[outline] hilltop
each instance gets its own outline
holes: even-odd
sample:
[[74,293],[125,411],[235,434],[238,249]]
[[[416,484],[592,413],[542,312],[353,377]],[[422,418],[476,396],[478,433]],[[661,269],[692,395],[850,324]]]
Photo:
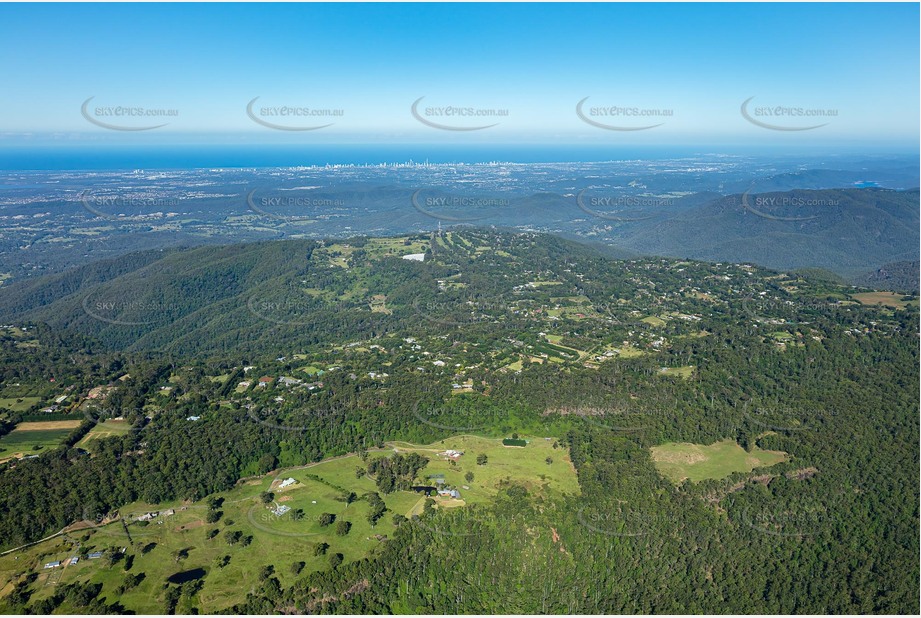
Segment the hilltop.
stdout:
[[[128,268],[110,264],[12,285],[3,297],[0,449],[13,454],[0,467],[0,538],[12,549],[68,528],[68,533],[4,558],[2,609],[15,613],[165,611],[412,613],[730,611],[912,611],[917,609],[917,297],[846,287],[823,272],[773,272],[753,265],[659,258],[616,259],[551,235],[467,229],[424,235],[327,241],[296,240],[143,253]],[[438,474],[454,490],[428,507],[413,485],[437,486]],[[157,531],[159,541],[103,539],[124,524],[130,534]],[[790,593],[780,581],[807,581],[818,569],[832,575]],[[276,538],[250,521],[262,527],[309,536]],[[327,555],[316,555],[314,536],[326,538]],[[373,533],[365,522],[370,514],[385,513]],[[339,536],[332,515],[354,525]],[[290,477],[303,489],[274,486]]]

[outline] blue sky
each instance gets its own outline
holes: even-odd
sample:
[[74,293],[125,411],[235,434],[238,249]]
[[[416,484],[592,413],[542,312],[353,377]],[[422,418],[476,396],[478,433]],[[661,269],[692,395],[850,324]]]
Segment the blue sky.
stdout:
[[[89,5],[7,4],[0,6],[0,64],[4,91],[0,101],[0,143],[13,144],[52,140],[59,142],[165,143],[173,141],[286,143],[417,142],[546,142],[642,144],[893,144],[917,148],[919,129],[919,8],[917,4],[535,4],[311,4]],[[410,114],[410,105],[425,96],[421,109],[450,106],[507,111],[495,127],[476,131],[444,131],[425,125]],[[824,127],[807,131],[771,131],[743,119],[739,106],[751,96],[750,110],[780,106],[834,111]],[[258,95],[260,106],[342,110],[342,116],[325,118],[263,118],[296,126],[333,125],[316,131],[279,131],[259,125],[246,115],[246,104]],[[146,118],[103,117],[96,108],[123,106],[176,110],[164,128],[131,132],[102,129],[81,116],[81,104],[91,96],[93,117],[122,126],[151,126]],[[589,96],[584,108],[625,107],[671,113],[654,121],[622,115],[595,118],[622,128],[664,123],[646,131],[612,131],[590,126],[575,114],[576,103]],[[427,116],[430,120],[462,127],[487,124],[479,119]],[[790,128],[818,123],[787,114],[779,119],[761,119]]]

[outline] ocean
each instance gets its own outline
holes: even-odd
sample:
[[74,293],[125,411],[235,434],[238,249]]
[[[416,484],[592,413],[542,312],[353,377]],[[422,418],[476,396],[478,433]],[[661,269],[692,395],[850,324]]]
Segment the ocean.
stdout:
[[415,163],[472,163],[505,162],[528,163],[579,162],[646,159],[650,160],[700,156],[717,152],[724,154],[748,154],[724,148],[644,146],[496,144],[395,144],[275,145],[71,145],[18,146],[0,145],[0,170],[16,171],[31,170],[76,170],[101,171],[151,169],[252,168],[324,165]]

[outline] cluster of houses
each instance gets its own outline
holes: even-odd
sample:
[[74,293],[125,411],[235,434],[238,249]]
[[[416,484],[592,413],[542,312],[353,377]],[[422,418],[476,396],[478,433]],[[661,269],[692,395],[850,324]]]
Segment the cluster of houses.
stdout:
[[[79,556],[73,556],[65,561],[53,561],[44,564],[43,569],[52,569],[64,566],[77,564],[80,560]],[[104,553],[103,551],[96,551],[91,553],[87,554],[87,559],[93,560],[94,559],[98,559],[102,557]],[[127,548],[122,548],[120,553],[124,554],[126,552]]]
[[432,495],[432,491],[436,492],[439,497],[446,498],[461,499],[461,494],[457,489],[449,488],[442,486],[444,479],[436,479],[437,487],[425,486],[413,486],[411,489],[416,492],[426,495]]
[[106,393],[106,386],[97,386],[90,389],[87,394],[86,398],[90,400],[103,399]]
[[[304,383],[304,381],[300,379],[288,376],[281,376],[278,380],[278,385],[289,387],[298,386],[302,386],[312,391],[323,386],[323,382]],[[275,382],[274,376],[263,376],[258,379],[257,388],[267,388]],[[240,381],[237,387],[247,388],[251,385],[251,381]]]
[[[433,489],[439,497],[446,498],[460,499],[462,494],[456,489],[445,487],[445,481],[444,474],[439,473],[428,476],[428,480],[435,482],[435,487],[425,485],[415,486],[411,490],[430,495]],[[459,457],[463,453],[456,451],[446,451],[455,454]],[[443,456],[445,453],[441,453]],[[464,488],[467,489],[466,485]]]
[[[144,514],[137,517],[137,521],[149,521],[160,516],[161,516],[161,512],[157,511],[149,512]],[[169,509],[162,512],[162,516],[165,517],[171,516],[175,514],[175,509]]]

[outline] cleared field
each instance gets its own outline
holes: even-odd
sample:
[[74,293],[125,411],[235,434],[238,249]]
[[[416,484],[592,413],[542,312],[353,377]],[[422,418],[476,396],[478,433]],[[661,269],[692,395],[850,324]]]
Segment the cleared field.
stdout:
[[[475,436],[457,436],[423,447],[398,446],[401,452],[414,450],[433,457],[432,447],[437,452],[450,449],[464,452],[454,465],[444,458],[433,458],[423,472],[427,475],[443,474],[446,484],[460,488],[461,497],[467,504],[492,501],[504,480],[511,480],[525,486],[529,492],[545,495],[549,492],[565,494],[579,494],[578,482],[567,450],[551,448],[556,440],[546,440],[541,437],[521,435],[530,442],[524,448],[510,448],[503,446],[501,438],[492,439]],[[487,464],[477,466],[476,459],[479,454],[487,455]],[[467,472],[473,473],[474,477],[469,483],[466,479]],[[463,489],[464,484],[471,489]]]
[[530,281],[527,285],[532,287],[536,287],[555,286],[562,285],[562,281]]
[[777,331],[769,334],[770,336],[777,340],[792,340],[795,336],[789,332],[785,331]]
[[[421,239],[409,239],[409,237],[396,237],[394,238],[377,238],[368,240],[363,249],[370,257],[380,259],[386,257],[397,257],[412,253],[424,253],[428,248],[429,242]],[[325,251],[329,258],[329,263],[336,266],[347,268],[349,259],[357,248],[343,243],[336,243],[328,246]]]
[[19,423],[14,431],[22,431],[26,432],[31,431],[54,430],[59,429],[75,429],[83,422],[77,418],[72,420],[44,421],[30,421]]
[[[356,455],[348,455],[246,481],[220,496],[222,517],[217,523],[207,524],[207,502],[150,504],[134,503],[118,509],[127,524],[127,535],[121,521],[95,526],[87,522],[83,528],[0,558],[0,587],[5,585],[25,570],[34,569],[39,575],[33,600],[49,597],[61,584],[80,582],[104,583],[102,595],[109,603],[118,600],[137,613],[163,613],[165,598],[164,581],[177,574],[201,569],[205,572],[203,590],[192,599],[182,598],[176,612],[188,614],[193,608],[215,612],[244,600],[263,566],[272,565],[284,588],[294,583],[293,563],[305,562],[304,572],[328,568],[329,555],[342,552],[346,562],[357,560],[376,550],[384,538],[394,533],[393,515],[409,515],[424,505],[425,498],[407,490],[381,495],[389,509],[373,528],[368,521],[369,503],[363,499],[347,504],[342,489],[359,495],[377,490],[374,480],[355,471],[367,465]],[[386,448],[368,454],[373,458],[413,451],[432,458],[417,481],[434,485],[429,476],[442,474],[446,483],[460,488],[461,500],[436,499],[437,507],[463,510],[465,504],[491,502],[505,480],[521,483],[532,493],[578,492],[577,479],[565,449],[552,449],[553,441],[527,436],[530,442],[525,448],[504,448],[500,439],[460,436],[429,445],[390,442]],[[46,562],[112,547],[125,547],[134,560],[130,574],[145,573],[145,579],[136,587],[117,596],[116,589],[125,579],[124,561],[108,567],[106,559],[86,560],[51,573],[40,568]],[[338,536],[335,525],[321,526],[320,516],[327,512],[352,524],[347,535]],[[437,454],[447,449],[465,451],[454,466]],[[227,532],[238,531],[251,542],[229,544]],[[148,522],[137,522],[137,516],[154,510],[162,513]],[[313,555],[317,543],[329,543],[328,555]],[[293,478],[298,482],[284,489],[277,489],[280,479]],[[273,500],[266,504],[259,498],[262,491],[273,491]],[[486,465],[475,464],[479,453],[488,456]],[[291,508],[280,515],[272,511],[280,506]],[[56,585],[45,585],[52,574]],[[468,472],[475,474],[472,481],[465,480]],[[228,564],[219,566],[226,555]],[[168,508],[176,511],[166,517]]]
[[371,301],[369,305],[372,312],[376,312],[389,314],[393,312],[386,307],[386,302],[387,298],[386,295],[381,294],[377,294],[372,296]]
[[10,433],[0,438],[0,459],[5,459],[38,454],[47,449],[55,448],[61,445],[64,440],[81,421],[51,421],[49,422],[35,422],[21,423]]
[[41,401],[41,397],[11,397],[7,398],[0,398],[0,408],[6,409],[15,412],[23,412]]
[[89,450],[93,450],[95,443],[102,439],[127,434],[130,430],[130,424],[125,421],[118,421],[110,419],[98,424],[85,436],[78,442],[77,446]]
[[660,375],[680,377],[684,379],[689,379],[693,374],[694,366],[682,366],[680,367],[662,367],[659,371]]
[[605,350],[614,350],[619,358],[635,358],[648,354],[643,350],[639,349],[630,344],[627,344],[619,346],[610,346]]
[[904,295],[891,292],[886,292],[880,291],[878,292],[858,293],[850,296],[854,299],[865,305],[875,305],[879,304],[896,309],[901,309],[911,305],[916,306],[919,304],[919,298],[914,298],[911,300],[903,300]]
[[786,460],[787,454],[780,451],[768,451],[755,447],[752,452],[747,452],[733,440],[724,440],[708,445],[701,445],[689,443],[669,443],[650,448],[653,460],[658,471],[664,476],[677,484],[686,479],[696,482],[707,479],[720,479],[736,472],[750,472],[757,468],[771,466]]
[[422,252],[428,245],[427,240],[417,239],[412,240],[408,237],[395,237],[391,238],[377,238],[369,239],[364,249],[369,253],[377,255],[380,254]]
[[[124,579],[123,561],[110,569],[103,559],[80,562],[55,575],[57,585],[76,582],[103,582],[103,595],[109,603],[118,600],[134,611],[154,614],[162,613],[164,605],[164,581],[178,573],[200,568],[206,572],[204,587],[191,603],[212,612],[242,601],[263,566],[272,564],[283,586],[290,586],[295,578],[290,565],[304,561],[306,571],[328,568],[329,554],[342,553],[346,561],[358,560],[374,550],[381,542],[375,535],[387,536],[393,533],[392,517],[396,510],[406,511],[405,500],[395,501],[385,495],[389,510],[373,529],[367,520],[368,504],[365,500],[348,504],[338,499],[340,492],[323,483],[303,477],[308,471],[290,474],[300,478],[297,485],[275,494],[275,501],[266,505],[258,499],[259,492],[267,490],[273,478],[267,477],[257,483],[244,485],[225,494],[221,520],[213,524],[206,523],[208,509],[204,503],[151,505],[136,503],[120,509],[121,516],[132,518],[149,511],[175,510],[174,515],[157,517],[147,523],[132,521],[127,528],[130,539],[119,522],[87,528],[68,535],[81,543],[80,552],[126,547],[134,562],[130,573],[145,573],[145,578],[139,586],[120,595],[115,590]],[[40,568],[42,563],[52,560],[64,560],[77,551],[72,544],[54,539],[0,559],[0,581],[7,581],[18,571],[30,567],[39,571],[39,588],[34,598],[40,599],[52,593],[57,586],[43,586],[40,582],[49,575]],[[334,525],[322,527],[319,516],[324,513],[330,513],[353,524],[347,536],[337,536]],[[239,531],[248,542],[228,543],[227,532]],[[314,546],[322,542],[330,544],[328,555],[314,555]],[[278,516],[272,511],[282,505],[292,509]],[[217,565],[225,555],[230,561],[222,568]],[[187,613],[191,606],[181,606],[181,613]],[[212,530],[219,531],[213,538],[207,538]],[[407,494],[413,500],[418,500],[417,494]]]

